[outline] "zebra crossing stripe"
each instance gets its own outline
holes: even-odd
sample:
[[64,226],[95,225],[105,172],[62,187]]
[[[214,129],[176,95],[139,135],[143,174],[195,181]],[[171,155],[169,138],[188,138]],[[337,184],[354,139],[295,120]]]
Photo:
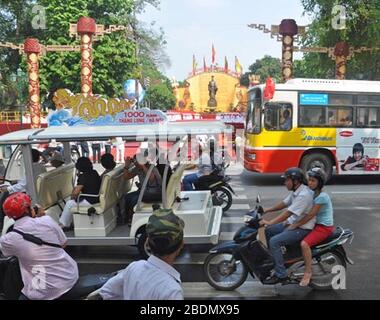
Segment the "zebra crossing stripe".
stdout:
[[232,210],[250,210],[250,208],[249,204],[232,204],[231,209]]
[[258,298],[273,297],[277,296],[276,286],[266,286],[262,285],[259,281],[246,281],[242,286],[233,291],[219,291],[215,289],[205,282],[183,282],[182,286],[184,290],[184,298],[196,298],[200,299],[211,298]]
[[241,224],[245,221],[243,221],[243,217],[239,216],[241,217],[226,217],[222,218],[222,224]]
[[233,238],[236,232],[221,232],[219,237],[219,241],[229,241],[233,240]]

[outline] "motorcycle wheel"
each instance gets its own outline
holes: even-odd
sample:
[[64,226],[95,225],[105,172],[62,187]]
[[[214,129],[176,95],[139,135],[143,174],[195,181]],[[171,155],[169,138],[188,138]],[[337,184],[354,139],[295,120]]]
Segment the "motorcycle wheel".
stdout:
[[339,252],[333,251],[325,253],[321,257],[321,262],[313,264],[313,275],[311,280],[310,285],[313,289],[322,291],[325,290],[333,290],[333,282],[334,278],[338,275],[334,269],[339,266],[343,267],[346,271],[346,262],[343,256]]
[[233,199],[230,190],[224,187],[221,187],[214,190],[212,196],[213,201],[213,205],[220,206],[222,207],[223,213],[227,211],[231,208]]
[[234,290],[242,285],[246,281],[248,274],[248,270],[245,264],[241,261],[235,261],[232,254],[226,253],[218,253],[214,254],[210,254],[206,259],[204,263],[204,271],[206,278],[207,282],[214,288],[220,291],[230,291]]

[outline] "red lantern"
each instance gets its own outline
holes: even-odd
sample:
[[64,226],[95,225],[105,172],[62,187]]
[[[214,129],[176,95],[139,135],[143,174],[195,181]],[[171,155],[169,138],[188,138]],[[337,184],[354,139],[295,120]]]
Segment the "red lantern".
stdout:
[[274,78],[269,77],[266,81],[266,85],[264,91],[264,100],[269,101],[273,99],[275,91],[275,83],[273,79]]

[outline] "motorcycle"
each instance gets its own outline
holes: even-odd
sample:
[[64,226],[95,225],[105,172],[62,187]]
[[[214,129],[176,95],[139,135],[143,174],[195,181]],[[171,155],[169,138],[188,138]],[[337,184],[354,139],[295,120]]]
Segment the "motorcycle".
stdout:
[[214,170],[213,170],[211,174],[200,177],[196,183],[194,183],[195,190],[203,191],[206,190],[210,190],[212,197],[213,205],[220,206],[222,207],[223,212],[228,211],[232,205],[233,199],[232,194],[236,195],[233,189],[229,184],[230,178],[225,174],[223,169],[219,168]]
[[[247,279],[248,273],[261,282],[270,276],[274,266],[274,261],[266,245],[264,228],[259,223],[262,218],[263,209],[260,205],[260,200],[258,196],[255,209],[244,216],[244,221],[245,225],[238,230],[235,235],[233,241],[223,243],[210,250],[210,254],[207,257],[204,264],[204,272],[208,283],[217,290],[226,291],[231,291],[241,286]],[[333,289],[333,281],[336,276],[337,268],[342,268],[346,271],[347,263],[352,265],[353,261],[348,257],[343,246],[350,239],[352,243],[354,233],[350,230],[337,227],[331,236],[323,242],[312,248],[312,255],[313,259],[312,264],[313,275],[309,286],[318,290],[329,290]],[[304,274],[304,264],[300,245],[282,247],[289,280],[282,285],[295,284],[299,284]]]
[[[0,253],[0,299],[11,300],[18,300],[23,286],[17,258],[13,257],[5,257]],[[101,300],[99,293],[99,289],[111,278],[118,274],[116,272],[108,274],[95,274],[80,276],[79,279],[72,289],[59,298],[59,300]]]

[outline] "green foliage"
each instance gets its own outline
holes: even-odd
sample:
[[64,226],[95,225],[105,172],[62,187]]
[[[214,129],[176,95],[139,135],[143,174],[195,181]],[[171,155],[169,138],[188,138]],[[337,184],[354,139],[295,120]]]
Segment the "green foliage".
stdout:
[[154,84],[149,87],[147,91],[146,98],[145,98],[149,103],[152,109],[168,110],[173,109],[176,103],[176,99],[171,88],[170,82],[167,80],[160,83]]
[[[159,0],[14,0],[0,0],[0,41],[11,41],[15,43],[22,43],[27,37],[32,36],[38,38],[41,44],[70,45],[79,45],[79,40],[69,37],[69,23],[76,23],[81,16],[89,16],[94,18],[97,24],[133,26],[134,30],[133,34],[122,31],[107,35],[93,44],[94,51],[93,70],[93,92],[108,97],[123,96],[123,84],[125,80],[137,77],[143,79],[149,77],[152,82],[166,79],[161,73],[160,68],[168,63],[168,59],[164,51],[165,43],[163,32],[157,33],[144,26],[136,19],[134,13],[142,13],[146,6],[150,5],[158,8]],[[40,72],[41,94],[43,102],[47,93],[52,92],[59,88],[67,88],[74,92],[80,92],[80,52],[49,52],[40,59]],[[21,64],[26,71],[25,59],[16,51],[5,49],[0,49],[0,55],[1,81],[0,94],[12,86],[5,82],[11,73],[14,73]],[[33,30],[30,25],[33,18],[32,7],[35,3],[46,8],[46,30]],[[162,88],[152,90],[156,98],[159,91],[164,94],[163,101],[171,96]],[[138,51],[135,49],[138,42]]]
[[[346,41],[351,47],[358,48],[365,46],[371,48],[380,48],[380,1],[376,0],[343,0],[339,1],[319,0],[302,0],[305,12],[313,17],[313,21],[303,42],[303,46],[316,47],[334,47],[337,42]],[[357,79],[380,80],[380,50],[373,53],[358,53],[348,62],[347,75],[347,79]],[[335,63],[325,54],[307,53],[304,57],[304,63],[302,71],[296,69],[296,73],[305,72],[310,77],[333,78],[335,73]],[[342,30],[334,30],[332,23],[333,18],[332,13],[333,6],[337,4],[345,6],[347,13],[346,29]]]
[[254,75],[260,75],[262,82],[266,80],[268,77],[272,77],[277,82],[281,82],[281,60],[277,58],[272,57],[266,54],[262,59],[259,59],[249,67],[249,72],[242,75],[241,80],[241,84],[247,86],[249,85],[249,75],[253,74]]

